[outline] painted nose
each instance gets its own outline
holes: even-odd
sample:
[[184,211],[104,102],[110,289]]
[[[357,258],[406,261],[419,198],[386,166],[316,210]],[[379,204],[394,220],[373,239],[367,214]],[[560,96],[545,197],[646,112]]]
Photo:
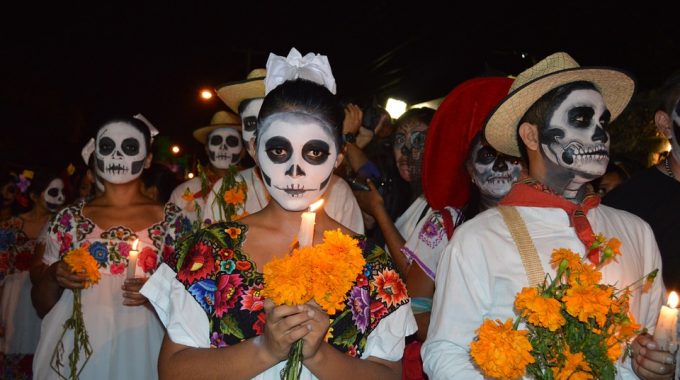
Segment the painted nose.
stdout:
[[493,170],[499,172],[505,171],[509,168],[507,164],[506,159],[503,155],[499,155],[496,159],[493,166]]
[[401,149],[401,153],[405,155],[410,155],[411,151],[411,150],[407,145],[403,145]]
[[292,164],[285,173],[287,175],[294,178],[297,177],[303,176],[307,175],[305,173],[299,165],[295,164]]

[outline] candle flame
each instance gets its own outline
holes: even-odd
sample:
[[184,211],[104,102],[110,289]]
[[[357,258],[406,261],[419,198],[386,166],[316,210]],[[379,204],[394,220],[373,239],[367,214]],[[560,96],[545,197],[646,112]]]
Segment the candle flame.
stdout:
[[138,242],[139,244],[139,239],[135,239],[135,240],[132,245],[132,250],[137,250]]
[[671,291],[668,298],[668,306],[672,308],[676,308],[677,307],[679,302],[679,298],[678,294],[674,291]]
[[309,207],[308,211],[310,212],[314,212],[315,211],[323,205],[324,201],[325,200],[321,199],[316,202],[312,203]]

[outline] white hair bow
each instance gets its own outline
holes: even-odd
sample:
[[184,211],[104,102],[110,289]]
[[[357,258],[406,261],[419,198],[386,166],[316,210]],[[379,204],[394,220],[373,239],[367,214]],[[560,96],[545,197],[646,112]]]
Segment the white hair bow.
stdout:
[[95,140],[94,138],[90,138],[81,151],[81,156],[86,165],[89,165],[89,160],[91,156],[95,149]]
[[288,80],[293,80],[299,78],[310,80],[325,86],[331,93],[336,94],[336,85],[327,56],[312,53],[308,53],[303,57],[297,49],[292,48],[287,57],[278,56],[270,52],[266,66],[267,75],[264,80],[266,94],[281,84]]
[[150,140],[150,144],[152,144],[155,136],[159,135],[159,131],[140,113],[137,114],[132,117],[141,121],[148,127],[150,134],[151,139]]

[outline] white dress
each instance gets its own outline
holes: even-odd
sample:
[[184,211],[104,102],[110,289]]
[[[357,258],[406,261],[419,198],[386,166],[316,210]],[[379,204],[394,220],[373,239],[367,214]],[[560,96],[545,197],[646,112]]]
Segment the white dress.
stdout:
[[[150,305],[132,307],[124,306],[121,286],[125,280],[130,246],[134,239],[139,238],[139,254],[136,269],[136,277],[147,277],[154,272],[161,260],[157,255],[165,248],[163,238],[168,227],[180,210],[173,204],[166,205],[164,219],[144,230],[134,231],[122,226],[103,230],[82,214],[83,202],[62,210],[50,224],[49,237],[45,253],[44,262],[49,265],[57,261],[69,251],[80,246],[86,242],[90,243],[89,250],[100,265],[101,280],[91,287],[82,290],[82,312],[93,353],[80,375],[80,379],[157,379],[157,359],[164,333],[163,327]],[[34,379],[58,379],[58,375],[50,366],[53,353],[63,329],[64,322],[72,314],[73,294],[72,290],[64,290],[59,300],[43,319],[40,339],[33,363]],[[65,366],[60,371],[68,378],[68,356],[72,347],[72,329],[63,338]],[[81,352],[80,368],[85,357]]]

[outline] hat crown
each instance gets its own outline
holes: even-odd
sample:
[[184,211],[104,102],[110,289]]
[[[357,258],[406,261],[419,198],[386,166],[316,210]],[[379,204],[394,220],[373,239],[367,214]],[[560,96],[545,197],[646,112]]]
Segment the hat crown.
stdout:
[[254,69],[248,74],[246,78],[247,80],[256,79],[262,79],[266,77],[266,69],[262,68],[258,68]]
[[211,118],[210,125],[223,125],[225,124],[240,125],[240,120],[238,116],[230,112],[222,110],[215,113]]
[[564,52],[557,52],[545,58],[537,63],[533,66],[527,69],[518,75],[510,88],[509,93],[510,93],[526,84],[546,75],[568,69],[580,68],[580,66],[570,55]]

